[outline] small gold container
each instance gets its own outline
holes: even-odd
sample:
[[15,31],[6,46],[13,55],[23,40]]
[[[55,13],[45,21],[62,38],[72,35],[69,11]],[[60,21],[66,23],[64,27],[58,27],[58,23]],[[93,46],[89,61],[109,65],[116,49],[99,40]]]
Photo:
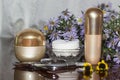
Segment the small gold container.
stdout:
[[44,57],[45,53],[45,38],[43,34],[43,33],[38,30],[30,28],[28,29],[26,29],[20,32],[16,35],[15,44],[15,54],[17,59],[21,62],[36,62],[40,60],[40,59]]

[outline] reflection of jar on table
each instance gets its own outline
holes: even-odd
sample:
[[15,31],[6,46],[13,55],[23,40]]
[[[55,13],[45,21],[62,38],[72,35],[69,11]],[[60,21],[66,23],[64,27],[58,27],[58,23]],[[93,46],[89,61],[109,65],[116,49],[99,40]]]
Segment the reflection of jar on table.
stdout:
[[14,80],[44,80],[44,78],[39,74],[35,72],[27,71],[19,70],[15,70],[14,75]]

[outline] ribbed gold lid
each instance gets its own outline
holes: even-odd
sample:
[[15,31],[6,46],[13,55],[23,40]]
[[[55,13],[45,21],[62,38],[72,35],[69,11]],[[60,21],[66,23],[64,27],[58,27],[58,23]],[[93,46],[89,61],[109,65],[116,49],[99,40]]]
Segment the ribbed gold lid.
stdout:
[[45,38],[43,34],[43,33],[38,30],[30,28],[26,29],[25,29],[17,34],[16,37],[15,42],[15,46],[41,46],[45,45]]
[[97,8],[91,8],[87,10],[85,14],[85,34],[97,34],[95,35],[100,34],[102,33],[102,28],[103,18],[103,14],[102,10],[101,10]]

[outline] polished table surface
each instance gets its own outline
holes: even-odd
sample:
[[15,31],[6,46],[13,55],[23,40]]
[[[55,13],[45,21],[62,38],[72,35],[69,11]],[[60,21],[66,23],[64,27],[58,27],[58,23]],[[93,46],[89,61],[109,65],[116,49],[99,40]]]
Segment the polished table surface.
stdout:
[[[25,78],[22,80],[50,80],[47,78],[45,78],[41,76],[44,72],[43,73],[41,72],[37,72],[33,70],[32,71],[30,70],[22,69],[24,70],[19,69],[21,70],[17,69],[12,69],[16,67],[14,66],[15,62],[19,62],[18,61],[15,57],[14,50],[14,38],[0,38],[0,80],[19,80],[19,79],[22,75],[22,78]],[[58,80],[64,80],[62,79],[67,80],[120,80],[120,65],[111,65],[113,66],[109,68],[109,72],[108,70],[107,73],[104,74],[100,75],[99,72],[94,72],[89,76],[92,78],[83,78],[86,77],[82,74],[84,74],[84,72],[70,71],[65,72],[57,73],[55,75],[57,74],[57,76],[59,76]],[[45,76],[48,74],[42,76],[48,77],[49,76]],[[36,76],[34,77],[32,79],[32,76]],[[101,77],[103,75],[102,79]],[[54,77],[54,75],[52,76]]]
[[[33,67],[30,65],[25,66],[24,64],[24,67],[20,65],[14,68],[14,80],[120,80],[120,66],[118,65],[114,65],[111,67],[110,68],[108,71],[91,71],[93,72],[82,70],[84,71],[81,71],[81,67],[79,68],[80,67],[75,68],[71,67],[70,66],[66,68],[67,67],[60,68],[56,70],[53,71],[54,66],[53,68],[52,66],[52,71],[50,70],[45,69],[47,68],[43,68],[39,67],[39,69],[35,69],[35,67]],[[95,69],[94,66],[93,69]]]

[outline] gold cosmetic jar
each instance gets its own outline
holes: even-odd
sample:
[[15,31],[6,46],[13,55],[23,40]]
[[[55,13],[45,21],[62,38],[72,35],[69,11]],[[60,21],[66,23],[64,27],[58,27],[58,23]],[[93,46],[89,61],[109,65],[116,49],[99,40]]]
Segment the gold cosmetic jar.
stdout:
[[43,33],[38,30],[30,28],[29,29],[25,29],[17,34],[15,40],[15,55],[17,59],[21,62],[36,62],[40,60],[40,59],[44,57],[45,53],[45,38],[43,34]]

